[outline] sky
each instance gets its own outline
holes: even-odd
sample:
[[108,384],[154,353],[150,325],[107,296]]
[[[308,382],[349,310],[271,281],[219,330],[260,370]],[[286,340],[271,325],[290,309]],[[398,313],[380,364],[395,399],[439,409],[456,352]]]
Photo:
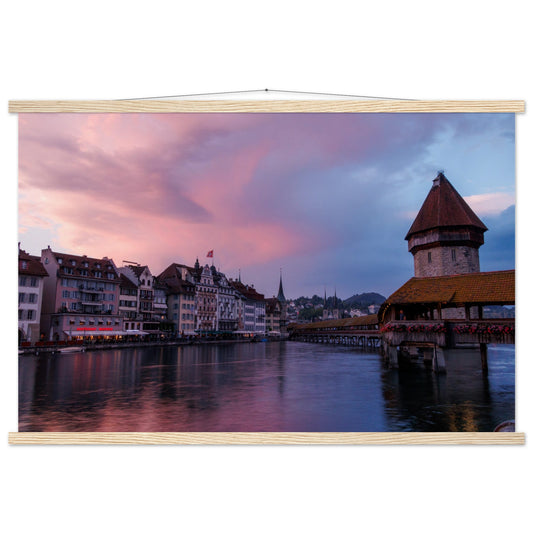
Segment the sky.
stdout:
[[515,114],[336,113],[49,114],[19,114],[19,239],[21,248],[36,255],[49,245],[55,251],[95,257],[111,257],[120,268],[123,260],[146,264],[155,276],[173,262],[211,264],[206,252],[214,250],[214,265],[229,277],[236,278],[241,271],[241,279],[269,297],[277,293],[281,268],[287,298],[337,293],[342,300],[361,292],[378,292],[387,297],[413,275],[413,260],[404,239],[439,170],[443,172],[488,228],[480,253],[481,271],[515,268]]

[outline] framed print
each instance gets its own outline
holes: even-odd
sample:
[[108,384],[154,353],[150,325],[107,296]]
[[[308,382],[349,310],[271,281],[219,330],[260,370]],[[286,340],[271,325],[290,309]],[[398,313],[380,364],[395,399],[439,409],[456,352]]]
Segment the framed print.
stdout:
[[180,101],[13,101],[9,111],[19,114],[19,213],[18,296],[19,428],[9,436],[11,443],[300,444],[523,444],[525,435],[515,430],[515,113],[525,111],[521,101]]

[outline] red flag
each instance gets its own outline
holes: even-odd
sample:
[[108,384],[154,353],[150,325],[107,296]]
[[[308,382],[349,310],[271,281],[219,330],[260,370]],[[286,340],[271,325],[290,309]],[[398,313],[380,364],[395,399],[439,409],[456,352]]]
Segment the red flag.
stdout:
[[214,250],[212,250],[208,252],[207,255],[208,258],[213,258],[213,256]]

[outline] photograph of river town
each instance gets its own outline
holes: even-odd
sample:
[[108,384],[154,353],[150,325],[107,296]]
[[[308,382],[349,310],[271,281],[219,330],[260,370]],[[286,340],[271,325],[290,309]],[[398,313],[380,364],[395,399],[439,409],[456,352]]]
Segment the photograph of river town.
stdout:
[[515,114],[441,113],[275,113],[39,114],[19,116],[19,223],[18,282],[19,431],[118,432],[254,432],[515,431]]

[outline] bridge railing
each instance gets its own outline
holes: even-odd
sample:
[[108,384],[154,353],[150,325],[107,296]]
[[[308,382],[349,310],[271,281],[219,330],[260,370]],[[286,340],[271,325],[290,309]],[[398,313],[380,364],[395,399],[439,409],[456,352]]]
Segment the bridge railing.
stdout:
[[489,319],[479,319],[468,321],[457,321],[449,322],[450,333],[453,335],[454,344],[469,343],[469,342],[484,343],[514,344],[515,340],[515,319]]
[[385,324],[381,327],[381,331],[387,343],[394,345],[399,345],[404,342],[436,343],[437,345],[444,346],[446,342],[446,337],[447,327],[444,321],[436,321],[432,320],[416,321],[398,320],[400,321],[391,321]]

